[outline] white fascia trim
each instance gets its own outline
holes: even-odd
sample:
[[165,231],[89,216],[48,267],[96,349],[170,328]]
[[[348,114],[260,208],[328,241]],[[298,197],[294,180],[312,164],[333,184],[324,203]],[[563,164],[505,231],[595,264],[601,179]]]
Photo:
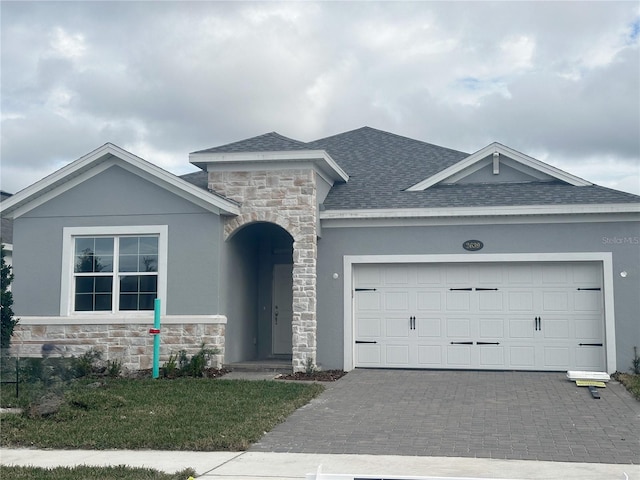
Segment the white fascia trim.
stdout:
[[640,213],[624,213],[622,214],[578,215],[541,215],[486,217],[444,217],[422,218],[387,218],[365,219],[326,219],[321,221],[321,228],[351,228],[374,227],[391,227],[395,228],[406,227],[440,226],[451,225],[506,225],[539,224],[601,223],[620,222],[640,222]]
[[193,153],[189,155],[190,162],[201,169],[214,170],[214,165],[219,166],[227,166],[223,170],[228,170],[230,165],[242,165],[272,163],[283,162],[287,163],[304,162],[312,162],[326,175],[334,182],[347,182],[349,178],[347,174],[332,158],[325,150],[299,150],[294,151],[254,152],[208,153]]
[[[133,325],[138,324],[149,325],[153,325],[155,316],[151,313],[122,315],[105,315],[100,317],[87,315],[59,316],[19,316],[20,325],[25,326],[58,325]],[[223,315],[163,315],[161,318],[161,324],[169,325],[186,324],[227,324],[227,317]]]
[[494,142],[459,162],[432,176],[406,189],[408,191],[422,191],[436,184],[446,180],[450,177],[471,166],[475,163],[496,152],[506,156],[533,169],[538,170],[546,174],[575,186],[587,186],[592,185],[592,183],[563,171],[555,167],[496,142]]
[[52,199],[112,166],[117,165],[170,191],[210,211],[217,213],[222,212],[237,215],[241,212],[236,204],[193,185],[153,164],[130,153],[115,145],[108,143],[65,166],[48,176],[22,190],[0,204],[0,211],[7,211],[10,218],[16,218]]
[[343,274],[344,283],[343,298],[344,356],[343,363],[345,371],[353,370],[354,366],[355,346],[354,342],[355,334],[354,330],[355,326],[352,294],[353,290],[353,274],[355,266],[361,264],[379,264],[402,263],[410,264],[423,263],[489,263],[520,262],[565,262],[578,261],[601,262],[603,274],[606,363],[608,373],[614,373],[617,369],[615,333],[615,318],[613,280],[614,276],[611,252],[560,252],[558,253],[527,253],[505,254],[435,254],[413,255],[344,255],[343,260]]
[[320,220],[370,219],[417,218],[466,217],[486,217],[532,215],[563,215],[596,214],[640,213],[640,203],[632,203],[628,204],[588,204],[566,205],[539,205],[517,206],[471,207],[431,208],[351,210],[326,210],[320,212]]
[[78,235],[95,236],[122,235],[137,235],[158,234],[158,297],[161,301],[160,305],[161,315],[166,314],[168,254],[168,225],[144,225],[142,226],[107,226],[85,227],[63,227],[63,234],[60,303],[60,316],[73,318],[77,316],[81,317],[110,318],[124,318],[146,316],[146,313],[134,312],[97,312],[90,314],[83,312],[77,314],[73,312],[72,294],[73,270],[73,238]]

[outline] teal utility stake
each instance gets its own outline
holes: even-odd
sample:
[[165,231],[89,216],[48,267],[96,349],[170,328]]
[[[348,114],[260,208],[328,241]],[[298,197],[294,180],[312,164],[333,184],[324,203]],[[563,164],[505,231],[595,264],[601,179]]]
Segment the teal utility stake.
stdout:
[[160,346],[160,299],[156,298],[154,302],[154,328],[150,330],[150,333],[154,335],[153,367],[152,376],[154,379],[159,377],[159,368]]

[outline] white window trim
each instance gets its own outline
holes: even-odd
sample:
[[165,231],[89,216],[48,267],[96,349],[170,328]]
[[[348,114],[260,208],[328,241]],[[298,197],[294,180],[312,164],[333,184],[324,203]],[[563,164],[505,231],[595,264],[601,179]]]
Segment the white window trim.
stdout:
[[78,236],[99,236],[148,235],[158,235],[158,257],[157,294],[161,301],[161,314],[166,315],[167,281],[168,249],[168,225],[149,225],[147,226],[117,226],[67,227],[63,228],[63,243],[61,278],[60,317],[83,317],[89,316],[133,319],[148,316],[149,311],[138,311],[74,312],[72,295],[73,287],[73,278],[74,238]]
[[355,339],[354,304],[352,299],[353,277],[354,267],[361,264],[402,263],[406,264],[445,263],[477,263],[481,262],[494,263],[523,262],[566,262],[579,261],[600,263],[602,265],[604,296],[604,313],[605,357],[607,373],[613,373],[617,370],[613,276],[613,256],[611,252],[568,252],[564,253],[534,253],[512,254],[428,254],[406,255],[343,255],[343,318],[344,334],[343,357],[344,361],[343,370],[349,371],[354,369],[355,361]]

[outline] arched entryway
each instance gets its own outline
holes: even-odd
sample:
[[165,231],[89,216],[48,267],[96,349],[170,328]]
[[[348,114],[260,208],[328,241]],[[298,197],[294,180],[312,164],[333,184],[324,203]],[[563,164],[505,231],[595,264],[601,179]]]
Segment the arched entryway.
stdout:
[[253,222],[238,228],[225,242],[224,247],[227,251],[222,257],[225,263],[222,267],[224,282],[222,294],[227,317],[225,359],[225,363],[243,362],[255,360],[276,359],[291,360],[292,350],[292,303],[293,237],[284,229],[278,225],[266,222]]

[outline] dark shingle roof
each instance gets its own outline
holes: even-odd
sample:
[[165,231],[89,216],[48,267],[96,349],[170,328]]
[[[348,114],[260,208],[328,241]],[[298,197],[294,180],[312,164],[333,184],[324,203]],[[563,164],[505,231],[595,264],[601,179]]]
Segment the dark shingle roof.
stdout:
[[362,128],[306,143],[290,139],[273,132],[264,135],[199,152],[240,152],[302,150],[325,150],[349,176],[348,182],[335,184],[324,201],[323,207],[327,210],[462,207],[626,203],[640,203],[640,196],[597,186],[574,186],[559,180],[547,182],[435,185],[423,191],[407,192],[407,188],[465,159],[470,154],[423,142],[369,127]]
[[300,150],[310,149],[305,143],[285,137],[275,132],[272,132],[262,135],[221,146],[198,151],[192,153],[223,153],[246,152],[279,151]]
[[186,174],[180,175],[180,178],[196,186],[206,190],[208,189],[208,173],[205,171],[199,171]]

